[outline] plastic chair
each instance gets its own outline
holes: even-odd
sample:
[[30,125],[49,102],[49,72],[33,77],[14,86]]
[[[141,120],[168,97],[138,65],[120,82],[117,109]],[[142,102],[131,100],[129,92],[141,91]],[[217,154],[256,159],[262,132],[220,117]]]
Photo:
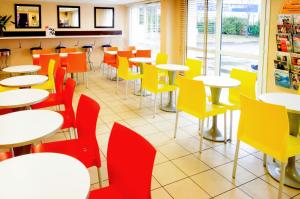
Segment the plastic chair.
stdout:
[[204,123],[205,119],[211,116],[215,116],[220,114],[224,114],[224,130],[225,144],[227,139],[226,132],[226,108],[223,106],[206,103],[206,97],[205,88],[203,82],[184,78],[180,78],[179,93],[177,105],[176,118],[174,136],[176,139],[177,128],[178,124],[179,112],[182,111],[191,115],[198,118],[200,123],[199,133],[200,139],[200,154],[202,150]]
[[68,61],[66,72],[69,73],[78,73],[82,72],[85,82],[87,88],[88,86],[88,79],[87,72],[88,70],[86,58],[86,53],[70,53],[68,54],[67,63]]
[[55,68],[57,68],[61,66],[60,61],[60,57],[58,53],[54,53],[56,54],[41,54],[39,60],[39,65],[41,66],[41,70],[38,71],[38,74],[43,75],[47,75],[48,73],[48,69],[49,63],[51,59],[54,60],[55,60]]
[[289,121],[287,112],[285,107],[266,103],[254,100],[244,96],[241,96],[240,102],[241,106],[241,112],[237,136],[237,143],[236,147],[232,177],[235,178],[236,174],[237,161],[240,143],[241,141],[255,148],[265,154],[264,157],[264,167],[266,164],[266,154],[271,156],[281,162],[278,198],[281,198],[286,165],[289,157],[292,157],[300,154],[300,142],[299,138],[289,135]]
[[137,50],[136,49],[136,47],[134,46],[128,46],[128,50],[131,51]]
[[54,106],[58,106],[62,104],[63,104],[63,93],[64,85],[65,69],[61,68],[59,68],[56,70],[55,77],[55,88],[56,92],[54,93],[50,93],[47,99],[39,103],[32,105],[31,108],[34,109],[44,108]]
[[122,57],[118,56],[119,68],[118,66],[117,73],[117,88],[118,90],[119,82],[119,78],[121,78],[125,80],[126,82],[126,89],[125,87],[126,99],[128,95],[128,81],[132,80],[141,79],[142,77],[142,75],[131,71],[129,67],[129,63],[127,58],[126,57]]
[[[51,54],[51,51],[48,49],[40,49],[38,50],[32,50],[32,54],[40,54],[38,55],[45,54]],[[34,65],[39,65],[40,63],[39,62],[40,58],[36,58],[32,57],[33,66]]]
[[202,75],[202,68],[203,62],[200,60],[188,58],[189,59],[186,59],[185,65],[189,67],[189,70],[185,71],[184,73],[184,77],[189,79],[193,79],[194,77]]
[[69,53],[76,52],[79,50],[76,48],[61,48],[60,51],[60,53]]
[[[103,74],[104,72],[104,66],[106,65],[110,67],[110,73],[112,73],[112,67],[117,67],[117,56],[106,52],[107,51],[118,51],[118,47],[109,47],[105,49],[103,56],[103,61],[100,65],[100,68],[102,65]],[[112,74],[109,75],[112,76]]]
[[100,187],[101,185],[101,175],[100,171],[101,163],[99,149],[98,144],[96,138],[96,126],[99,113],[100,107],[98,103],[92,99],[84,95],[80,97],[76,114],[76,124],[78,135],[78,139],[69,140],[53,142],[40,144],[32,148],[33,153],[44,152],[52,152],[65,154],[73,157],[77,159],[83,163],[87,168],[94,166],[98,167],[97,168]]
[[[156,113],[156,102],[157,94],[160,93],[166,92],[175,91],[175,99],[176,97],[176,86],[167,84],[165,83],[160,83],[158,77],[158,70],[155,66],[147,64],[145,64],[144,67],[144,71],[142,85],[142,89],[143,91],[146,90],[154,94],[155,95],[154,104],[154,117]],[[141,108],[142,100],[142,96],[141,94],[140,101],[140,106]]]
[[[163,64],[167,64],[168,60],[168,55],[164,53],[158,53],[156,57],[156,60],[155,65]],[[168,76],[168,71],[164,70],[158,69],[158,72],[159,78],[163,77],[164,79],[165,82],[166,80],[166,79]]]
[[38,85],[32,86],[32,88],[48,90],[54,91],[55,93],[55,85],[54,74],[56,69],[55,66],[56,61],[51,59],[49,62],[48,71],[48,79],[45,83]]
[[134,56],[139,57],[144,57],[151,58],[151,50],[137,50],[136,53],[136,55]]
[[[136,56],[131,52],[133,51],[118,51],[117,56],[119,57],[123,57],[127,58],[128,61],[131,57],[132,58]],[[119,59],[117,59],[117,69],[119,66]],[[129,62],[129,66],[132,67],[133,64]]]
[[13,157],[11,152],[0,152],[0,163],[2,161]]
[[141,136],[133,131],[117,123],[114,123],[109,140],[107,156],[107,164],[108,170],[109,186],[101,189],[94,190],[90,192],[89,199],[151,199],[151,179],[156,150],[150,143]]
[[239,110],[240,108],[240,95],[243,95],[248,97],[252,99],[256,99],[256,83],[257,75],[256,73],[238,69],[232,69],[230,76],[231,78],[239,80],[241,84],[240,85],[239,87],[229,89],[229,94],[227,102],[221,102],[221,104],[226,106],[230,113],[230,140],[232,140],[232,131],[233,111],[235,110]]

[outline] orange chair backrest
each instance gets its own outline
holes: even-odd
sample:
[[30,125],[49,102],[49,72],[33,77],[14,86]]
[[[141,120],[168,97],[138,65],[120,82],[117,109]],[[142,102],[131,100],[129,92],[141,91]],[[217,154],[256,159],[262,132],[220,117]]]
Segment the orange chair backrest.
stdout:
[[118,47],[109,47],[105,50],[110,51],[118,51]]
[[151,50],[137,50],[136,53],[136,57],[146,57],[151,58]]
[[128,46],[128,50],[131,51],[136,50],[136,47],[134,46]]
[[55,68],[54,72],[58,67],[62,66],[60,64],[60,58],[59,54],[55,53],[53,54],[41,54],[40,56],[39,65],[41,66],[41,70],[38,71],[38,74],[44,75],[48,75],[48,68],[49,62],[51,59],[55,60]]
[[[117,55],[120,57],[126,57],[128,59],[134,57],[134,53],[133,55],[132,51],[118,51]],[[117,58],[117,65],[118,67],[119,63],[118,61],[119,61]]]
[[67,61],[68,59],[67,72],[67,73],[76,72],[86,72],[87,70],[87,66],[86,53],[69,53],[68,56]]
[[34,50],[33,49],[32,54],[49,54],[52,52],[48,49],[42,49],[40,50]]
[[61,48],[60,51],[62,53],[68,53],[77,52],[78,51],[77,48]]

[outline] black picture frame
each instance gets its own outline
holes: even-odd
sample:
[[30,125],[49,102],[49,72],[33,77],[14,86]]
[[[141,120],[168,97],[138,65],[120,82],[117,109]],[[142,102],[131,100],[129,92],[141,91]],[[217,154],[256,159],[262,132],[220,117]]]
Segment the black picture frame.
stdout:
[[[57,5],[57,27],[60,28],[80,28],[81,26],[81,19],[80,6],[75,6],[61,5]],[[67,26],[61,26],[60,23],[60,11],[59,13],[60,8],[77,8],[78,10],[78,26],[71,26],[65,27]]]
[[[16,29],[38,29],[42,27],[41,9],[41,5],[39,4],[14,4],[15,26]],[[19,27],[18,25],[18,21],[17,18],[18,12],[17,8],[18,6],[27,7],[37,7],[39,11],[39,25],[37,26]]]
[[[115,14],[114,7],[94,7],[94,27],[97,28],[114,28],[115,24]],[[97,9],[103,9],[112,10],[112,26],[97,26],[97,22],[96,13]]]

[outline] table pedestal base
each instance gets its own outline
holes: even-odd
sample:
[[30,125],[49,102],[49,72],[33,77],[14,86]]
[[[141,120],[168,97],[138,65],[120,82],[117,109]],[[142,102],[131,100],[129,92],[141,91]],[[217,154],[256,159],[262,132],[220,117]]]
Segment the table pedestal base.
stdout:
[[174,104],[169,102],[167,105],[161,107],[161,110],[168,112],[174,112],[172,113],[176,112],[176,108]]
[[220,142],[224,142],[224,138],[220,131],[218,130],[220,129],[215,128],[211,128],[207,130],[204,130],[203,135],[204,138],[211,141]]
[[32,153],[31,152],[31,145],[24,145],[26,146],[16,147],[13,148],[15,158],[17,156],[28,154]]

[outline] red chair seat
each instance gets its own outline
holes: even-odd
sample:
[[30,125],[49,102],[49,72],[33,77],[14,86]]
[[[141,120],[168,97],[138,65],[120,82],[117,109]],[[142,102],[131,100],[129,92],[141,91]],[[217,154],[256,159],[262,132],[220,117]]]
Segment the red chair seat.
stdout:
[[9,152],[3,152],[1,153],[0,154],[0,162],[7,159],[12,158],[12,154]]
[[107,187],[106,187],[102,189],[100,189],[90,192],[89,199],[101,199],[99,198],[104,199],[124,199],[121,195],[121,194],[114,190],[113,186],[109,186]]
[[55,93],[51,93],[47,99],[39,103],[35,104],[31,106],[33,110],[34,109],[44,108],[46,107],[55,106],[63,104],[63,98],[62,96]]
[[60,153],[68,155],[73,157],[79,160],[88,168],[94,166],[98,167],[99,168],[101,166],[99,150],[99,149],[95,147],[99,145],[95,145],[87,144],[84,142],[77,139],[72,139],[74,140],[61,141],[46,143],[40,144],[34,147],[33,147],[32,151],[33,153],[44,152],[49,152]]
[[13,109],[8,108],[6,109],[0,109],[0,115],[1,115],[13,112]]
[[62,126],[61,129],[72,128],[70,127],[76,128],[75,123],[75,121],[74,114],[70,113],[67,111],[56,111],[59,113],[63,116],[64,121]]

